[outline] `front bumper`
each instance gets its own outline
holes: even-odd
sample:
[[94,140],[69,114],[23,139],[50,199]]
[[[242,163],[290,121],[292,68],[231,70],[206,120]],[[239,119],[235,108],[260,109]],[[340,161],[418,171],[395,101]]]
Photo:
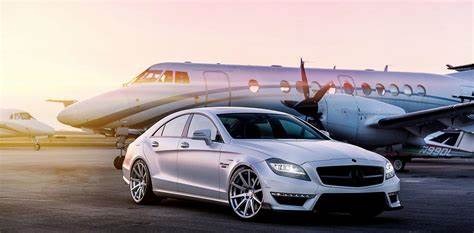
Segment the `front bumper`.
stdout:
[[[392,210],[401,209],[402,207],[398,194],[400,190],[400,179],[396,176],[384,181],[380,184],[370,186],[358,187],[352,187],[332,186],[323,184],[318,177],[314,164],[305,164],[303,167],[311,178],[311,181],[307,181],[276,175],[268,166],[264,161],[263,163],[259,163],[254,167],[258,170],[263,190],[263,197],[264,203],[263,207],[275,210],[296,211],[312,211],[320,209],[322,205],[327,208],[329,203],[338,203],[348,208],[335,208],[336,210],[340,209],[343,213],[345,209],[350,210],[351,208],[364,207],[361,204],[373,205],[378,207],[382,206],[384,210]],[[344,161],[339,161],[338,165],[344,165]],[[329,204],[329,207],[337,205]],[[346,200],[341,202],[336,200]]]

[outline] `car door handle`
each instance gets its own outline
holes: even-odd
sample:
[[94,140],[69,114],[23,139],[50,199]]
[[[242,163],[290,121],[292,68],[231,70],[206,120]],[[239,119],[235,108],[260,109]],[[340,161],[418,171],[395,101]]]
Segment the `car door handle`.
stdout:
[[182,142],[180,146],[182,147],[180,148],[189,148],[189,143],[187,142]]
[[151,144],[151,146],[155,148],[159,147],[159,143],[157,141],[153,141]]

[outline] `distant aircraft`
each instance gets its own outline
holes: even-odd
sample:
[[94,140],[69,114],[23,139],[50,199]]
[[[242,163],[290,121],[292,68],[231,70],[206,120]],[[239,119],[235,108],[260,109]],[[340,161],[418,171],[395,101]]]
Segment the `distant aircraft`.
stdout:
[[[457,130],[461,132],[474,133],[474,101],[474,80],[465,77],[459,78],[453,75],[388,71],[388,66],[382,71],[364,70],[324,69],[305,69],[303,60],[299,67],[261,66],[184,63],[162,63],[153,65],[121,88],[78,102],[71,104],[58,114],[58,121],[74,127],[90,129],[110,136],[117,135],[117,129],[121,128],[119,136],[128,130],[132,134],[145,129],[168,114],[184,109],[205,106],[237,106],[263,108],[286,112],[304,119],[329,132],[333,138],[355,144],[370,149],[383,147],[386,153],[398,155],[409,145],[422,150],[424,146],[434,147],[435,152],[438,145],[432,145],[423,139],[427,136],[444,129]],[[406,161],[401,157],[396,157],[395,167],[402,170]],[[463,151],[464,155],[473,155],[474,151]]]
[[34,118],[27,112],[22,110],[14,109],[0,109],[0,138],[13,137],[28,137],[32,138],[34,145],[35,150],[40,150],[40,145],[38,141],[38,137],[46,136],[50,136],[54,134],[54,129],[46,124],[39,121]]

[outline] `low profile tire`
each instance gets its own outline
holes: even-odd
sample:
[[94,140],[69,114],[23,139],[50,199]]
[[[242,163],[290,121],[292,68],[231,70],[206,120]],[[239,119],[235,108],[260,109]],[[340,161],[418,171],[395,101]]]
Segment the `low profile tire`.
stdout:
[[143,160],[139,159],[132,166],[130,174],[130,182],[129,187],[131,196],[133,201],[138,204],[147,204],[154,200],[156,200],[153,191],[150,175],[148,168],[146,164]]
[[232,176],[229,183],[228,197],[229,203],[235,215],[244,220],[253,220],[262,215],[263,194],[261,184],[257,174],[251,169],[246,167],[243,167],[236,170]]
[[402,159],[398,158],[394,160],[393,161],[393,166],[395,170],[395,171],[399,172],[404,170],[406,163],[406,161]]

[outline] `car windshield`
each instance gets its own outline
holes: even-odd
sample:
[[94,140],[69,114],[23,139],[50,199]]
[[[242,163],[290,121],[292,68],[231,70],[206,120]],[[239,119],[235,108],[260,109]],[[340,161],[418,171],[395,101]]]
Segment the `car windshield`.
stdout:
[[294,117],[286,115],[280,114],[256,113],[232,113],[228,114],[218,114],[219,118],[231,136],[236,139],[328,139],[327,137],[304,122]]

